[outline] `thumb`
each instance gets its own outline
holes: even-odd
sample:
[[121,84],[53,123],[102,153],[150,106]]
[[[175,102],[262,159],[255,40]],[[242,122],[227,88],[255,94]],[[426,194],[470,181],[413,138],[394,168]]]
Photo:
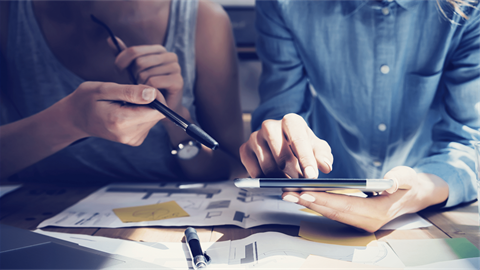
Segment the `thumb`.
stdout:
[[152,102],[157,96],[158,90],[154,88],[148,86],[142,85],[123,85],[111,83],[105,83],[100,89],[98,96],[98,100],[121,101],[137,104],[148,104]]
[[118,54],[119,53],[127,48],[124,42],[119,38],[115,36],[115,40],[114,40],[110,37],[107,38],[107,42],[110,47]]
[[391,194],[395,193],[398,189],[410,189],[412,186],[412,181],[414,181],[417,176],[416,172],[412,168],[405,166],[397,166],[385,174],[384,179],[391,179],[395,182],[392,188],[386,190],[387,193]]

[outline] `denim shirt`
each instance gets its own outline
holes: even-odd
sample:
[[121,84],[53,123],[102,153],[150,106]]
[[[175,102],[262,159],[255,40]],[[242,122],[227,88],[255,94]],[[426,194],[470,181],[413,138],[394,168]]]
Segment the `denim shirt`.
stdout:
[[316,1],[280,0],[275,1],[257,1],[257,51],[262,62],[263,71],[259,88],[261,103],[253,115],[252,130],[259,129],[264,119],[281,119],[286,113],[296,113],[303,117],[318,137],[330,143],[334,158],[333,171],[324,177],[380,178],[394,167],[402,165],[409,166],[420,172],[437,175],[449,184],[449,196],[446,207],[476,199],[475,157],[472,142],[480,139],[480,10],[469,7],[463,8],[468,20],[452,12],[453,8],[445,1],[439,1],[446,15],[440,12],[435,1],[404,0],[376,1]]

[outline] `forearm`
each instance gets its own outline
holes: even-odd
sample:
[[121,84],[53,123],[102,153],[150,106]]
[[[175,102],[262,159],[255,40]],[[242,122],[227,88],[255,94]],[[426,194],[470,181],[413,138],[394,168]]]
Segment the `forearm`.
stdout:
[[57,111],[51,107],[43,111],[32,116],[0,127],[0,145],[1,149],[0,162],[0,178],[4,179],[41,160],[53,154],[69,145],[82,137],[79,132],[75,132],[71,127],[66,118],[65,114]]

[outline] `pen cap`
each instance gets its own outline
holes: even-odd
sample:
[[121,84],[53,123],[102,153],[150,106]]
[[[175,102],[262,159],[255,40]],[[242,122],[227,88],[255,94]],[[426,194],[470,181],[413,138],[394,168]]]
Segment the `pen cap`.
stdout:
[[193,257],[197,256],[198,255],[203,255],[203,251],[202,251],[199,239],[197,233],[195,229],[191,227],[190,227],[185,230],[186,243],[187,242],[188,244]]
[[192,239],[196,239],[198,242],[199,240],[196,230],[192,227],[188,227],[185,231],[185,233],[186,241],[188,242]]

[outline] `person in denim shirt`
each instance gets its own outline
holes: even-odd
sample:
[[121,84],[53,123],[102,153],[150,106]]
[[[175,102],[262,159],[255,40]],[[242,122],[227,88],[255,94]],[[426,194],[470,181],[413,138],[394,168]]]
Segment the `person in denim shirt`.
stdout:
[[461,5],[445,1],[392,0],[386,1],[257,1],[258,54],[264,66],[259,89],[262,102],[252,117],[252,130],[256,130],[239,150],[243,163],[252,177],[268,176],[317,178],[334,177],[394,179],[395,185],[380,196],[361,198],[321,192],[285,192],[282,199],[303,205],[329,218],[373,232],[391,220],[403,214],[416,212],[432,205],[447,207],[474,200],[476,196],[475,179],[475,159],[472,141],[480,139],[480,17],[476,2],[464,1]]

